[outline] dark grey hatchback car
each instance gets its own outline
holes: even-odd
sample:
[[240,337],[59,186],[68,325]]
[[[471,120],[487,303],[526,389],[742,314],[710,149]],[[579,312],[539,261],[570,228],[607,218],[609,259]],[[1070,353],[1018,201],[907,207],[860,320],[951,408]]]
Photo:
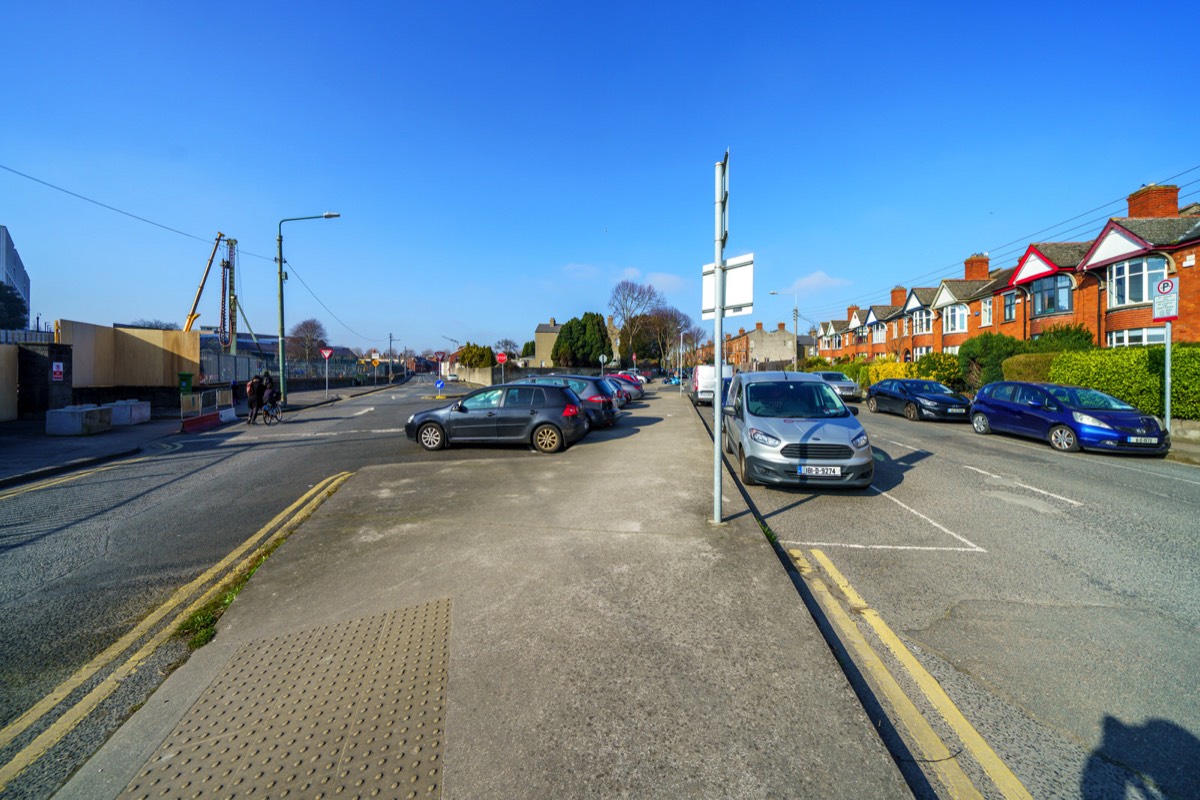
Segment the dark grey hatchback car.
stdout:
[[448,405],[416,413],[409,417],[405,426],[406,437],[428,450],[440,450],[448,444],[467,443],[527,443],[541,452],[554,453],[582,438],[588,430],[582,400],[567,386],[520,384],[509,384],[475,391]]

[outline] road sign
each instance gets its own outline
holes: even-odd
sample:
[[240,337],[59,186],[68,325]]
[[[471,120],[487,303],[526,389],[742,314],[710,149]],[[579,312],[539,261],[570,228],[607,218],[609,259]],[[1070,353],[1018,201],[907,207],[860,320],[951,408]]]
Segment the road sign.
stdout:
[[440,362],[445,360],[446,353],[443,351],[436,351],[434,354],[436,359]]
[[501,352],[497,353],[495,357],[497,362],[502,365],[505,364],[508,359],[507,353]]
[[1155,295],[1153,299],[1153,321],[1173,321],[1178,319],[1178,297],[1179,283],[1178,279],[1164,278],[1157,283],[1155,289]]
[[439,379],[435,382],[435,386],[439,391],[443,389],[445,385],[445,380]]
[[[744,255],[725,260],[725,279],[724,316],[744,315],[753,313],[753,287],[754,253]],[[705,264],[702,270],[702,320],[714,319],[716,306],[715,287],[715,264]]]
[[323,358],[327,360],[330,358],[333,352],[332,348],[321,348],[320,352]]

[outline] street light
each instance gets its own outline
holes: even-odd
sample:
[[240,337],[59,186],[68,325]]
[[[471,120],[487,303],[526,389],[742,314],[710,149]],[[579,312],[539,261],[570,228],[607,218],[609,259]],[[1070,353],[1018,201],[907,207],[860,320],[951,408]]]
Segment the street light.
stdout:
[[770,295],[790,295],[794,297],[793,320],[793,327],[794,339],[792,368],[794,372],[797,368],[797,362],[796,357],[799,346],[798,335],[798,293],[786,292],[770,291]]
[[279,389],[282,403],[286,405],[287,396],[285,350],[284,293],[284,281],[285,277],[282,244],[282,224],[286,222],[305,220],[338,218],[341,214],[333,212],[326,212],[321,215],[317,215],[283,219],[279,221],[277,241],[278,283],[279,317],[278,348],[279,367]]

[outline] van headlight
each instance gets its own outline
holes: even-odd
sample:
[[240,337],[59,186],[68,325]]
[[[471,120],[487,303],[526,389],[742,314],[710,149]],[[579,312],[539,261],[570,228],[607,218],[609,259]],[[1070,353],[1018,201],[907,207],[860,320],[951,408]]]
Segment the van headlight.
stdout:
[[758,429],[754,428],[750,428],[748,432],[750,439],[757,443],[769,447],[777,447],[781,444],[781,440],[774,436]]
[[867,434],[865,431],[852,440],[853,446],[857,449],[865,449],[869,444],[869,439]]
[[1073,419],[1079,424],[1098,428],[1112,430],[1112,426],[1090,415],[1075,411],[1077,412],[1072,412]]

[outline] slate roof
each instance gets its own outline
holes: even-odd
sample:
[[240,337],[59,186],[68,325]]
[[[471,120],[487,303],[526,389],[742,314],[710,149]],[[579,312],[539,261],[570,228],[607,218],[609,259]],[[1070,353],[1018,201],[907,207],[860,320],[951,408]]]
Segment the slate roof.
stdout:
[[903,313],[903,306],[893,306],[873,305],[869,307],[869,314],[873,314],[878,321],[884,322]]
[[834,320],[829,322],[830,326],[835,333],[841,333],[847,331],[849,328],[849,320]]
[[1095,242],[1058,242],[1036,243],[1032,245],[1055,266],[1073,269],[1080,264]]
[[989,274],[992,280],[987,293],[994,293],[1000,291],[1008,285],[1017,270],[1016,266],[994,271]]
[[991,288],[995,282],[991,278],[986,280],[947,279],[942,282],[949,290],[953,297],[961,303],[991,293]]
[[912,292],[920,303],[925,307],[929,307],[933,302],[938,291],[938,287],[927,288],[923,287],[921,288],[914,288]]
[[1200,202],[1196,203],[1193,203],[1180,209],[1179,214],[1181,217],[1188,216],[1200,216]]
[[535,333],[558,333],[563,326],[558,324],[541,323],[535,328]]
[[1177,245],[1186,242],[1200,239],[1200,217],[1182,217],[1180,218],[1133,218],[1115,219],[1114,222],[1135,235],[1155,246]]

